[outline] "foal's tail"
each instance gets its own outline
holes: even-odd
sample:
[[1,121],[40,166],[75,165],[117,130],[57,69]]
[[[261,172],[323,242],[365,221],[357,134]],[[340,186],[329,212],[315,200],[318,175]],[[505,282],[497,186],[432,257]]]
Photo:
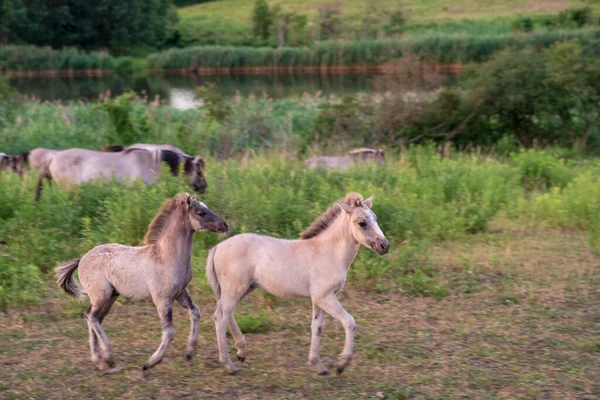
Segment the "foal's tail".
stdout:
[[75,271],[78,267],[81,259],[75,259],[65,263],[61,265],[56,268],[56,278],[59,285],[66,293],[75,298],[80,299],[85,299],[85,293],[81,286],[74,280],[73,275]]
[[220,299],[221,295],[221,290],[216,273],[214,263],[214,257],[216,252],[217,246],[216,246],[210,250],[207,259],[206,271],[207,279],[217,299]]

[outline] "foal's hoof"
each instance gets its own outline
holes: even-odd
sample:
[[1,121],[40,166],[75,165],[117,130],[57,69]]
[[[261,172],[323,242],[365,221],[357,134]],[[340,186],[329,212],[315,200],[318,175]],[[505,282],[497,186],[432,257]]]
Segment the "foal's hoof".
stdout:
[[246,358],[247,357],[242,357],[238,355],[237,358],[241,363],[245,363],[244,362]]
[[328,376],[329,374],[329,372],[327,370],[323,370],[317,373],[319,374],[317,375],[322,376]]
[[191,353],[187,353],[185,354],[184,355],[184,359],[186,362],[190,362],[192,359],[193,358],[193,354]]
[[149,362],[144,363],[143,367],[141,368],[145,371],[161,363],[163,361],[161,360],[159,361],[152,365],[151,366]]
[[233,376],[238,374],[239,372],[239,370],[237,368],[233,367],[226,367],[228,374]]
[[347,366],[345,365],[340,365],[336,367],[336,371],[337,375],[341,375],[345,370]]

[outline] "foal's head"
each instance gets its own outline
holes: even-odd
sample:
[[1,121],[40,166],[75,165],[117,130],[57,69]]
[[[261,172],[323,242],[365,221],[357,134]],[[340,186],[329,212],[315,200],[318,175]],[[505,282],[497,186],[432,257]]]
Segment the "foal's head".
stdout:
[[196,200],[196,196],[191,196],[187,193],[182,193],[164,202],[161,208],[150,224],[144,240],[145,245],[157,244],[164,235],[168,233],[169,226],[173,226],[170,221],[176,221],[177,226],[188,222],[194,231],[208,231],[224,233],[230,229],[228,223],[221,217],[212,212],[205,204]]
[[185,193],[186,206],[188,211],[187,214],[192,227],[196,231],[209,231],[223,233],[229,232],[229,224],[221,217],[212,212],[203,202],[197,201],[195,195],[190,196],[189,194]]
[[371,209],[374,197],[374,195],[364,201],[361,196],[357,194],[352,194],[347,196],[343,201],[337,203],[345,212],[349,218],[350,222],[350,227],[352,234],[357,242],[375,251],[381,255],[388,253],[391,245],[377,224],[377,217]]

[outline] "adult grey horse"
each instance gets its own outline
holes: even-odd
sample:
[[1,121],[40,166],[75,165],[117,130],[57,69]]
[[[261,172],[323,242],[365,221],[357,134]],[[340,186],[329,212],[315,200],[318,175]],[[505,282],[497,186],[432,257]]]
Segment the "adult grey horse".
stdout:
[[150,224],[142,247],[134,247],[115,244],[106,244],[95,247],[81,258],[66,263],[56,268],[57,279],[60,287],[67,293],[76,298],[83,298],[84,291],[73,279],[74,270],[79,269],[79,279],[90,299],[90,304],[84,315],[88,323],[91,358],[100,370],[113,367],[112,347],[101,325],[119,295],[130,298],[152,300],[158,310],[162,331],[161,345],[144,365],[143,370],[151,368],[161,362],[165,351],[174,336],[172,321],[172,307],[175,299],[188,310],[191,322],[191,329],[184,358],[189,361],[195,351],[198,337],[199,311],[191,300],[187,287],[193,276],[191,258],[194,232],[199,231],[227,232],[230,228],[225,220],[211,211],[204,203],[196,201],[196,197],[184,192],[165,202]]
[[385,160],[383,149],[358,148],[348,152],[346,155],[340,156],[319,156],[313,157],[304,161],[304,166],[310,169],[322,168],[329,169],[346,169],[356,163],[369,164],[376,161],[379,164],[383,164]]
[[[59,186],[70,186],[96,180],[116,179],[124,183],[131,180],[140,179],[147,184],[151,184],[159,177],[161,162],[167,163],[173,175],[177,177],[182,160],[180,155],[168,150],[150,150],[134,148],[115,153],[107,152],[100,152],[75,148],[61,151],[55,154],[49,164],[40,170],[35,200],[40,198],[43,185],[43,178],[55,180]],[[207,186],[203,171],[204,160],[191,160],[187,159],[184,163],[183,177],[197,191],[202,193]]]
[[340,304],[336,295],[343,288],[348,270],[362,245],[384,255],[389,251],[390,245],[377,223],[377,218],[371,209],[373,197],[364,201],[360,194],[350,193],[344,200],[336,202],[301,235],[301,240],[287,240],[254,234],[240,234],[218,244],[208,254],[206,270],[207,278],[217,299],[217,306],[214,315],[220,361],[231,375],[238,371],[229,358],[226,331],[228,325],[237,349],[237,358],[243,362],[246,356],[245,339],[233,315],[236,304],[258,286],[272,294],[281,297],[309,297],[313,303],[312,337],[309,355],[309,365],[314,367],[322,376],[329,373],[319,359],[320,340],[324,323],[324,312],[328,313],[344,326],[346,337],[344,347],[337,368],[337,373],[343,373],[352,357],[355,327],[355,320]]
[[205,160],[199,155],[192,156],[186,153],[178,147],[168,144],[157,144],[137,143],[126,147],[122,145],[111,145],[102,147],[100,151],[107,152],[121,152],[134,149],[144,149],[150,151],[164,150],[173,152],[179,155],[181,161],[184,165],[184,170],[186,174],[194,170],[198,176],[194,190],[200,193],[203,193],[207,186],[207,182],[204,178],[203,172],[205,168]]

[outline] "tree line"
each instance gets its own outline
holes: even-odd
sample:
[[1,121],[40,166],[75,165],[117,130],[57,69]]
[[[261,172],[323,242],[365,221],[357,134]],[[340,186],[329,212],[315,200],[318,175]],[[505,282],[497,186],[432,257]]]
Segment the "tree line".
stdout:
[[118,55],[134,53],[136,48],[141,49],[147,48],[151,49],[167,47],[178,40],[176,27],[178,20],[175,7],[171,0],[131,0],[125,1],[111,0],[4,0],[0,4],[0,44],[30,44],[38,46],[51,46],[52,48],[75,47],[86,50],[106,49]]

